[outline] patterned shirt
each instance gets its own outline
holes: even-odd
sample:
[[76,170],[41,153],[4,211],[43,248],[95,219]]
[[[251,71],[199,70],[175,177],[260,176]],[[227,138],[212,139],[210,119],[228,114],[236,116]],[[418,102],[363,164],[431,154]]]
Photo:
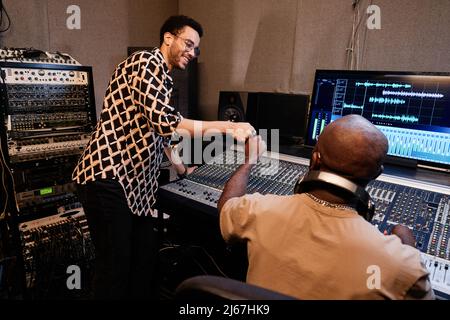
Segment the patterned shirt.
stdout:
[[157,47],[150,51],[140,51],[133,54],[118,65],[110,81],[105,95],[103,107],[97,126],[72,175],[73,180],[80,184],[101,179],[114,179],[120,182],[124,190],[129,207],[134,214],[147,216],[154,213],[152,207],[156,201],[155,194],[158,188],[159,169],[163,156],[163,147],[169,144],[169,139],[183,117],[168,104],[172,93],[173,83],[168,67],[161,52]]

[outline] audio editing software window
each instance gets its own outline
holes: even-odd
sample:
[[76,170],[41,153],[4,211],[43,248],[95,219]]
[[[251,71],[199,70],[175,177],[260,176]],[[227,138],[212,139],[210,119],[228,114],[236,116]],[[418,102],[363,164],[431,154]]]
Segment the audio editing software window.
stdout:
[[450,166],[450,74],[434,73],[356,71],[322,70],[317,70],[313,90],[308,128],[306,141],[308,145],[314,145],[325,126],[336,119],[349,114],[357,114],[361,115],[373,123],[385,134],[389,141],[389,155],[404,158],[414,159],[426,163],[432,163],[438,166]]

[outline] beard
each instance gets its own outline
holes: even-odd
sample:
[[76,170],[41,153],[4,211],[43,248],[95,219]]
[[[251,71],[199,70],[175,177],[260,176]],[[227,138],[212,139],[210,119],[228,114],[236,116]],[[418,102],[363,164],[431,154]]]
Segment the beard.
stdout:
[[173,59],[172,58],[172,63],[173,67],[177,69],[184,70],[186,69],[190,61],[190,59],[186,52],[179,52],[181,51],[174,48],[172,48],[171,52]]
[[185,70],[187,67],[190,61],[189,59],[184,56],[182,56],[177,59],[177,63],[175,65],[176,68],[181,70]]

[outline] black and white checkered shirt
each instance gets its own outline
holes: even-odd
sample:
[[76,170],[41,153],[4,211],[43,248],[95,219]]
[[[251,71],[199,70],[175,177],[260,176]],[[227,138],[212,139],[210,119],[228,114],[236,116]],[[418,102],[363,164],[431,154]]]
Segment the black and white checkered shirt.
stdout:
[[72,175],[73,180],[80,184],[101,179],[115,179],[120,182],[125,192],[130,209],[134,214],[147,216],[154,213],[152,207],[156,200],[155,196],[158,186],[159,169],[163,156],[163,146],[168,144],[171,136],[182,118],[180,114],[168,105],[174,84],[169,74],[169,70],[161,52],[157,47],[151,51],[144,51],[136,52],[118,65],[110,81],[106,92],[102,111],[97,126]]

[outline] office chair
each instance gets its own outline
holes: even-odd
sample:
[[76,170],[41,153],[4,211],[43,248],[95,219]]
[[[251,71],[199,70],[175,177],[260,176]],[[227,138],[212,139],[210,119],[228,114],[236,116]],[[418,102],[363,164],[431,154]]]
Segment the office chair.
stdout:
[[296,300],[296,298],[290,296],[240,281],[232,279],[216,276],[207,275],[203,276],[197,276],[189,278],[180,283],[175,292],[175,300],[207,300],[211,301],[230,300]]

